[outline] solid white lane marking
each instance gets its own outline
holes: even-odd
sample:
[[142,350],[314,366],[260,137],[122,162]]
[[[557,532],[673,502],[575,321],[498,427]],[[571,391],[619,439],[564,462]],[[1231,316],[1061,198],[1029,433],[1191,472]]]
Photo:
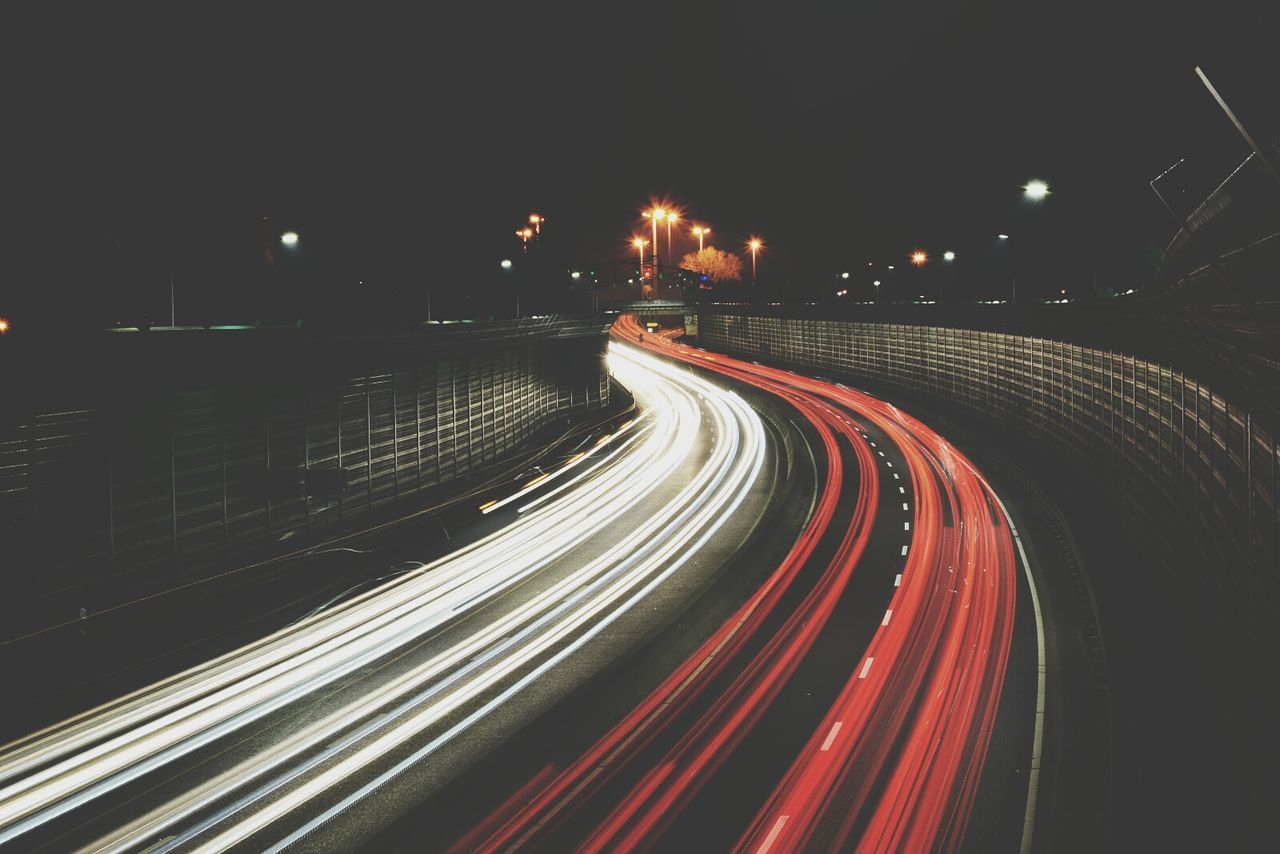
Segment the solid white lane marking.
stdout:
[[900,573],[896,575],[894,584],[895,588],[900,586],[902,578],[902,574]]
[[1042,753],[1043,733],[1046,712],[1045,699],[1047,667],[1046,662],[1046,647],[1042,612],[1039,597],[1028,559],[1018,531],[1006,507],[998,494],[992,490],[992,496],[1000,507],[1018,550],[1031,598],[1036,625],[1038,667],[1036,711],[1030,765],[1028,772],[1028,790],[1024,816],[1023,831],[1019,854],[1029,854],[1034,833],[1035,813]]
[[788,815],[781,815],[768,835],[757,850],[757,854],[767,854],[772,845],[781,831],[788,818]]
[[905,557],[908,553],[909,546],[907,545],[903,545],[901,555]]
[[892,609],[888,609],[883,617],[881,625],[883,626],[887,626],[893,613]]
[[842,721],[835,721],[821,747],[821,751],[828,751],[842,726]]
[[868,657],[865,662],[861,670],[858,678],[864,680],[874,660],[874,657]]

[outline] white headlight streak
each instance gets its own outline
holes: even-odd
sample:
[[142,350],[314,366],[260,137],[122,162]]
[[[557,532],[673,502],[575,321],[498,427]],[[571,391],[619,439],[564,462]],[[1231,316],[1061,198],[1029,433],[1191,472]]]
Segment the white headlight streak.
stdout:
[[[591,455],[577,459],[488,509],[520,501],[517,521],[478,542],[234,652],[24,739],[0,751],[0,842],[7,842],[158,770],[183,770],[166,803],[141,816],[122,811],[122,825],[96,842],[94,849],[219,850],[252,838],[255,847],[283,845],[300,839],[471,727],[608,628],[680,568],[721,528],[746,497],[765,463],[765,432],[757,415],[735,394],[634,348],[613,344],[609,368],[634,394],[643,414]],[[177,762],[206,746],[234,745],[270,720],[318,704],[289,731],[234,757],[203,777]],[[675,492],[657,508],[639,506],[663,489]],[[325,794],[345,780],[342,797]],[[317,703],[329,693],[343,701]]]

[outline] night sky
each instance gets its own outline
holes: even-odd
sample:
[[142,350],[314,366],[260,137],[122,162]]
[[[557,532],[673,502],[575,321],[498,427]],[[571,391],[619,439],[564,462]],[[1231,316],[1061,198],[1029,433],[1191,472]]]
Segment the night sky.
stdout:
[[[960,253],[955,288],[970,296],[990,295],[1006,270],[995,232],[1014,234],[1021,287],[1042,293],[1100,278],[1103,284],[1141,283],[1150,275],[1147,255],[1173,232],[1146,182],[1181,156],[1208,175],[1225,175],[1249,150],[1193,73],[1199,63],[1259,138],[1280,137],[1275,3],[1025,2],[876,2],[828,3],[422,4],[411,18],[374,15],[362,7],[245,13],[214,5],[195,15],[125,17],[113,8],[7,21],[2,44],[9,185],[0,314],[94,326],[142,313],[167,319],[169,272],[183,285],[183,311],[214,319],[260,312],[260,225],[303,235],[289,275],[313,298],[369,308],[429,277],[442,293],[486,288],[500,259],[520,251],[513,232],[534,209],[548,217],[547,248],[577,266],[625,255],[641,207],[652,197],[669,197],[714,230],[716,246],[739,248],[750,231],[768,241],[760,275],[777,294],[809,296],[841,270],[904,261],[912,248]],[[1033,209],[1019,189],[1031,177],[1046,179],[1055,193]],[[924,282],[902,280],[900,296]]]

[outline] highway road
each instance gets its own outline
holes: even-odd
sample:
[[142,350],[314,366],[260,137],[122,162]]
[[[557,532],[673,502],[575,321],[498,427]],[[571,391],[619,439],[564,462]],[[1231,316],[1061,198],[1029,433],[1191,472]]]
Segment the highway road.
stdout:
[[478,506],[510,523],[489,537],[228,654],[0,748],[0,842],[25,849],[84,847],[90,850],[279,850],[290,845],[358,839],[361,829],[392,817],[406,779],[418,796],[500,738],[503,725],[513,729],[642,636],[653,613],[669,608],[709,570],[701,555],[745,538],[768,501],[761,488],[771,464],[768,434],[757,413],[724,385],[617,342],[609,354],[611,370],[636,396],[641,413],[590,450]]
[[[996,495],[979,471],[941,436],[891,405],[842,385],[674,344],[670,335],[645,334],[631,316],[616,323],[615,336],[776,396],[802,417],[822,459],[819,495],[806,527],[786,558],[749,599],[657,688],[576,760],[562,767],[547,766],[454,845],[454,851],[520,848],[606,850],[660,847],[753,851],[848,848],[871,851],[958,849],[963,843],[999,708],[1012,643],[1019,577],[1015,532]],[[1031,818],[1030,801],[1008,812],[1018,826]]]

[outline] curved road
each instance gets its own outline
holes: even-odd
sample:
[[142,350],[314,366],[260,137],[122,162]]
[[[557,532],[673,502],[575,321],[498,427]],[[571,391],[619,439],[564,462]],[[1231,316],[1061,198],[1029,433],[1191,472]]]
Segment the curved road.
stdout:
[[[786,559],[755,594],[667,680],[575,762],[563,769],[549,768],[455,845],[454,850],[494,850],[531,846],[597,851],[662,845],[724,847],[735,838],[708,824],[733,824],[727,804],[749,801],[735,847],[742,852],[854,846],[864,851],[960,848],[990,743],[1012,641],[1018,570],[1011,528],[993,491],[973,465],[937,434],[895,407],[844,386],[670,343],[669,335],[644,334],[632,316],[616,323],[614,335],[780,397],[802,415],[826,459],[818,503],[802,535]],[[786,721],[809,720],[808,738],[798,741],[778,731],[780,707],[802,708],[806,667],[838,686],[824,707],[786,715]],[[733,772],[759,773],[777,766],[777,776],[753,787]],[[884,541],[891,536],[901,551],[888,561]],[[846,620],[863,623],[861,632],[848,630]]]

